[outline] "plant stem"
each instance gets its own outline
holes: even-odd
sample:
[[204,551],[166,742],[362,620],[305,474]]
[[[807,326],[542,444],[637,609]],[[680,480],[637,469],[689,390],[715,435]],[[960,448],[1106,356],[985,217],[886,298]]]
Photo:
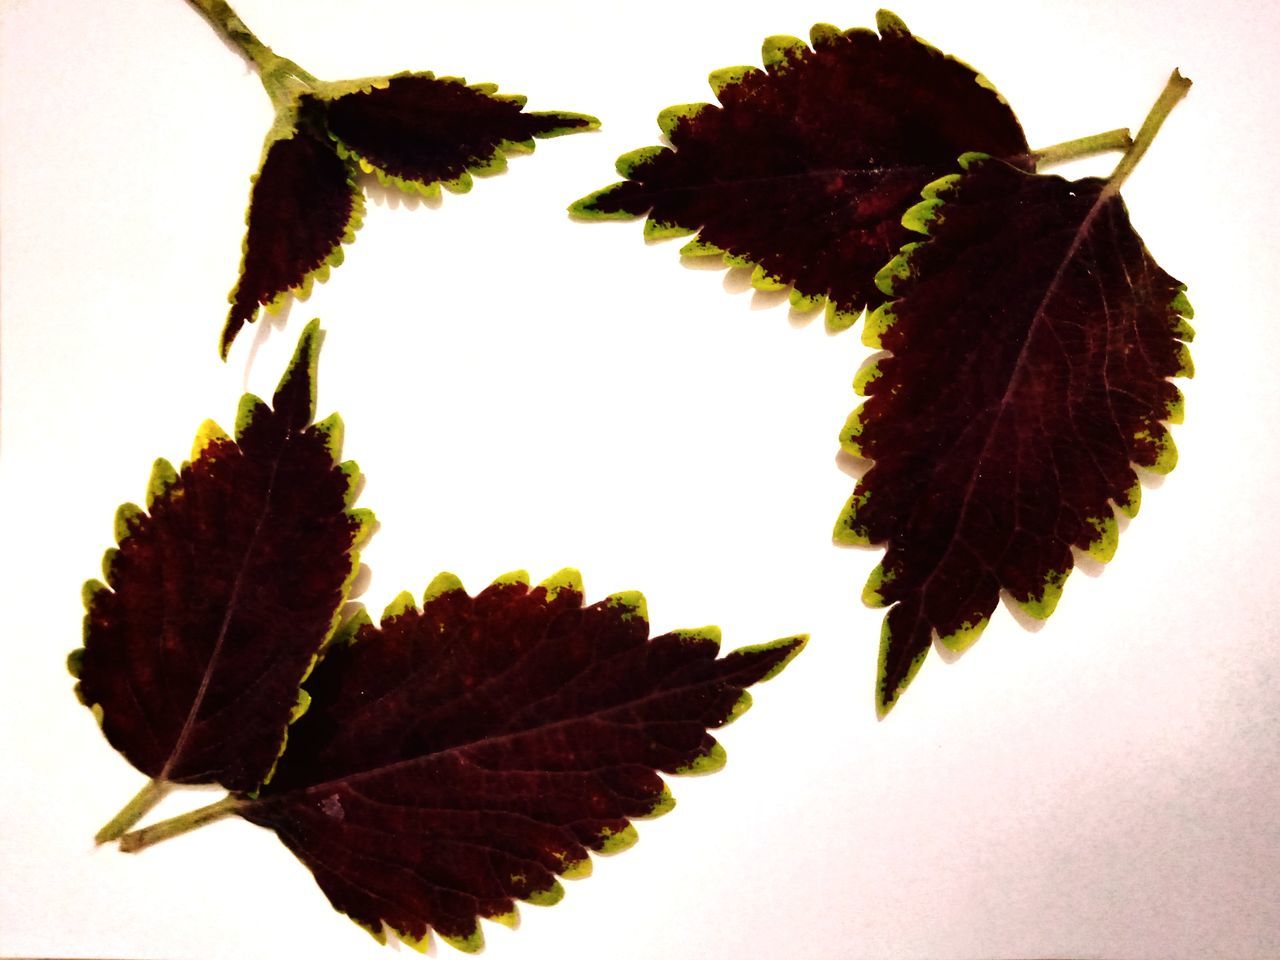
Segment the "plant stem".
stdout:
[[107,824],[95,836],[96,843],[101,844],[118,839],[125,833],[169,793],[173,785],[164,780],[150,780],[128,804]]
[[1116,194],[1151,144],[1163,123],[1174,107],[1187,93],[1192,84],[1175,69],[1167,82],[1165,87],[1144,121],[1132,145],[1121,159],[1104,189],[1104,195]]
[[226,41],[237,49],[246,60],[257,68],[262,81],[277,108],[293,99],[299,88],[310,89],[317,79],[292,61],[278,55],[256,37],[225,0],[187,0]]
[[126,852],[137,852],[147,847],[206,825],[233,814],[245,801],[234,796],[227,796],[220,801],[141,829],[124,834],[120,839],[120,850]]
[[1127,128],[1119,128],[1109,131],[1057,144],[1031,152],[1031,156],[1035,160],[1037,167],[1059,163],[1113,151],[1130,149],[1133,141]]

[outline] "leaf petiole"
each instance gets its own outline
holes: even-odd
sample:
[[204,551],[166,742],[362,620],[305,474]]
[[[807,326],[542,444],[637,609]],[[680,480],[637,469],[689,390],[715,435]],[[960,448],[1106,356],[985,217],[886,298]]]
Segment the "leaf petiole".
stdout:
[[277,109],[292,102],[300,91],[312,89],[318,79],[289,59],[280,56],[259,40],[224,0],[187,0],[213,28],[247,60],[257,68],[263,84]]
[[1064,142],[1034,151],[1030,155],[1035,162],[1037,168],[1114,151],[1127,150],[1132,146],[1133,141],[1128,128],[1119,128],[1114,130]]
[[95,842],[101,844],[118,839],[143,817],[172,790],[173,784],[163,780],[150,780],[128,804],[107,824],[95,836]]
[[1152,143],[1160,128],[1178,102],[1186,96],[1192,83],[1175,68],[1161,94],[1149,112],[1132,144],[1113,171],[1104,190],[1104,198],[1119,192],[1123,184]]
[[119,850],[126,852],[136,852],[160,842],[204,826],[235,813],[246,801],[238,796],[230,795],[217,802],[120,836]]

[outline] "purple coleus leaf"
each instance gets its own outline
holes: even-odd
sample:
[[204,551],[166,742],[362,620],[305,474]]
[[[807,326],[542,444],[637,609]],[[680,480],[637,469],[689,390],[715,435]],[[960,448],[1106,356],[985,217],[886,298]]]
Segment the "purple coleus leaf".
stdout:
[[724,764],[725,752],[707,731],[736,719],[752,702],[745,688],[774,676],[801,650],[806,638],[796,637],[734,651],[718,659],[719,629],[682,630],[649,639],[645,602],[638,593],[621,593],[585,608],[578,572],[566,570],[531,590],[523,573],[501,578],[473,599],[449,573],[428,586],[421,610],[403,593],[375,627],[363,613],[345,627],[307,683],[313,706],[294,727],[276,775],[257,797],[234,800],[230,811],[274,831],[311,871],[334,906],[384,941],[387,928],[403,940],[423,947],[431,930],[463,951],[481,948],[480,917],[513,924],[518,900],[547,906],[564,895],[557,878],[590,874],[589,851],[612,854],[638,839],[632,820],[665,814],[675,803],[660,775],[715,772]]
[[840,437],[846,452],[873,460],[835,526],[835,538],[846,543],[887,545],[863,592],[868,605],[889,607],[882,633],[876,701],[883,716],[917,672],[936,634],[944,646],[961,651],[978,639],[1003,590],[1032,617],[1046,618],[1054,609],[1078,549],[1105,563],[1119,541],[1115,510],[1134,516],[1142,489],[1132,465],[1161,474],[1173,469],[1177,452],[1164,424],[1181,422],[1183,398],[1168,378],[1192,375],[1190,309],[1183,287],[1156,264],[1129,222],[1124,203],[1109,181],[1031,175],[978,153],[961,157],[961,170],[929,185],[903,222],[929,239],[908,245],[879,274],[878,283],[892,299],[867,319],[863,341],[891,353],[863,370],[856,385],[869,398],[849,419]]
[[791,303],[805,311],[827,304],[827,324],[834,330],[850,326],[865,307],[884,300],[874,284],[875,273],[910,237],[899,221],[925,184],[949,170],[960,153],[978,149],[1033,170],[1025,138],[1012,111],[981,74],[914,37],[898,17],[882,10],[876,17],[880,32],[815,25],[810,46],[795,37],[769,37],[763,45],[764,68],[733,67],[711,73],[710,83],[721,105],[691,104],[663,110],[657,121],[672,146],[643,148],[620,157],[616,169],[626,180],[576,201],[569,212],[583,219],[616,219],[647,215],[646,238],[699,235],[680,252],[689,256],[722,256],[729,265],[754,267],[753,284],[764,291],[792,286]]
[[327,278],[330,267],[342,261],[342,244],[352,240],[363,215],[363,198],[356,181],[359,171],[376,174],[381,182],[424,197],[439,196],[441,185],[455,193],[470,190],[473,174],[490,175],[505,169],[507,155],[533,152],[534,140],[596,128],[600,122],[582,114],[525,112],[523,96],[498,94],[494,84],[467,85],[461,78],[436,77],[430,73],[408,73],[389,77],[337,82],[309,81],[272,130],[252,189],[240,277],[230,297],[232,305],[219,347],[224,358],[243,324],[255,321],[260,305],[273,309],[291,295],[305,299],[315,281]]
[[342,424],[337,415],[315,424],[315,369],[321,336],[317,321],[307,326],[270,406],[250,394],[241,401],[233,440],[210,420],[199,430],[191,460],[176,471],[165,459],[156,461],[144,508],[128,503],[116,513],[116,546],[103,557],[103,580],[85,584],[84,645],[68,659],[81,701],[93,709],[109,742],[153,781],[163,784],[219,784],[233,791],[254,791],[268,778],[284,745],[288,725],[305,710],[307,699],[300,687],[336,626],[358,565],[358,549],[373,527],[372,513],[352,508],[359,473],[354,462],[341,462]]

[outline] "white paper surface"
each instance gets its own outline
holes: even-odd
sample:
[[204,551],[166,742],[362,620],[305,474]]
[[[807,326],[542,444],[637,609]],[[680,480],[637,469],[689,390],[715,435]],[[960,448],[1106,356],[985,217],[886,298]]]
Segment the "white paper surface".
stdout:
[[[881,612],[862,608],[858,591],[880,552],[833,548],[828,532],[853,483],[834,460],[863,348],[855,331],[835,337],[789,316],[785,299],[751,294],[740,273],[683,268],[675,244],[644,245],[639,223],[583,225],[567,219],[567,203],[614,180],[614,158],[658,139],[653,117],[665,105],[707,99],[710,69],[757,60],[764,35],[806,32],[814,21],[871,26],[876,9],[824,2],[687,4],[242,0],[236,9],[266,43],[329,79],[427,68],[529,94],[531,107],[596,113],[602,131],[540,143],[536,154],[433,209],[375,191],[346,263],[278,328],[247,328],[224,365],[215,350],[239,256],[248,187],[271,111],[256,78],[181,0],[7,0],[0,12],[0,279],[0,489],[5,513],[1,645],[0,956],[386,958],[388,952],[331,909],[305,869],[268,833],[239,821],[221,823],[131,857],[92,844],[93,833],[144,781],[106,742],[72,694],[63,659],[81,637],[80,583],[96,574],[118,503],[141,499],[153,458],[182,459],[204,417],[230,424],[241,391],[270,392],[307,318],[324,318],[318,412],[339,410],[382,527],[362,557],[374,574],[363,599],[373,611],[449,569],[473,591],[513,567],[541,578],[568,564],[582,568],[590,602],[622,588],[644,590],[655,630],[720,623],[727,648],[807,631],[812,644],[723,737],[731,761],[721,775],[672,783],[680,806],[550,909],[523,907],[519,932],[486,924],[489,956],[651,958],[1275,957],[1280,954],[1280,670],[1277,666],[1277,362],[1275,189],[1278,7],[1198,2],[917,2],[897,10],[916,33],[985,72],[1017,109],[1033,146],[1139,123],[1175,65],[1196,83],[1124,190],[1135,225],[1162,266],[1189,285],[1198,332],[1177,470],[1147,495],[1102,575],[1073,574],[1057,613],[1033,634],[1000,609],[979,644],[954,665],[933,655],[887,722],[874,721],[872,689]],[[170,797],[161,816],[217,798],[200,792]]]

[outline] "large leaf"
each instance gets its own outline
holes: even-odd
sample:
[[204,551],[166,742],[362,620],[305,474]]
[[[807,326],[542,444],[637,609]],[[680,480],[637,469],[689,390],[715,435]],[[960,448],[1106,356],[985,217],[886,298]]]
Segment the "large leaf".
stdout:
[[721,105],[695,104],[669,108],[657,120],[674,149],[650,147],[622,156],[617,169],[627,180],[577,201],[569,210],[589,220],[648,215],[644,233],[651,238],[699,234],[681,253],[694,256],[722,254],[731,265],[755,265],[754,284],[764,290],[793,285],[792,304],[813,309],[828,299],[828,325],[835,329],[850,326],[865,306],[882,301],[873,276],[910,236],[898,221],[924,185],[947,171],[964,150],[982,150],[1032,168],[1025,139],[1013,112],[977,72],[912,36],[900,19],[883,10],[877,17],[880,34],[862,28],[842,32],[824,23],[811,30],[812,48],[794,37],[768,37],[763,47],[765,70],[740,66],[711,73],[710,83]]
[[107,551],[103,565],[105,582],[87,582],[84,646],[70,656],[79,696],[96,714],[110,743],[153,780],[168,783],[216,783],[235,791],[255,791],[270,774],[285,741],[287,726],[307,705],[300,686],[335,627],[358,563],[357,550],[373,524],[369,511],[351,509],[358,473],[355,464],[339,462],[343,426],[336,415],[313,425],[319,327],[308,325],[270,406],[248,394],[241,402],[234,441],[210,421],[200,428],[192,458],[177,471],[165,460],[156,461],[144,509],[127,503],[116,516],[117,548]]
[[431,929],[465,951],[481,947],[480,917],[514,923],[517,899],[545,906],[564,894],[555,876],[580,877],[590,873],[589,850],[608,854],[629,847],[638,838],[630,820],[667,813],[675,802],[657,771],[673,774],[714,772],[724,764],[724,750],[706,731],[737,718],[752,702],[744,688],[775,675],[804,645],[802,636],[738,650],[718,660],[719,631],[712,627],[649,638],[644,599],[637,593],[618,594],[586,608],[577,571],[565,571],[532,590],[522,573],[501,579],[472,599],[453,575],[441,575],[427,589],[422,610],[404,593],[374,627],[365,616],[344,630],[308,682],[313,707],[294,727],[277,774],[258,799],[236,802],[235,813],[273,830],[313,872],[332,904],[383,940],[384,924],[408,942],[423,945]]
[[876,705],[885,713],[913,677],[935,636],[957,651],[977,640],[1003,589],[1033,617],[1050,615],[1073,565],[1073,547],[1107,562],[1117,545],[1118,525],[1112,505],[1133,516],[1142,490],[1131,463],[1161,474],[1173,468],[1177,453],[1163,423],[1181,421],[1182,395],[1167,378],[1191,375],[1189,309],[1183,286],[1158,267],[1131,226],[1122,199],[1106,182],[1031,175],[980,154],[961,159],[962,171],[931,184],[903,221],[931,238],[907,246],[878,276],[885,293],[898,297],[868,318],[863,340],[892,353],[861,373],[858,387],[870,398],[850,418],[840,438],[847,452],[874,460],[836,524],[837,541],[887,545],[885,557],[868,582],[863,598],[872,606],[889,606],[882,635]]
[[505,170],[507,154],[533,152],[534,140],[598,127],[597,119],[580,114],[523,112],[524,97],[497,94],[494,84],[467,85],[459,78],[436,78],[431,72],[337,82],[309,81],[304,92],[281,108],[252,190],[242,266],[219,349],[225,358],[242,325],[255,321],[260,304],[274,310],[290,295],[306,298],[314,281],[327,279],[330,267],[343,261],[342,244],[353,240],[363,212],[363,198],[355,179],[358,169],[377,174],[382,182],[425,197],[439,196],[441,185],[457,193],[470,190],[473,174],[489,175]]

